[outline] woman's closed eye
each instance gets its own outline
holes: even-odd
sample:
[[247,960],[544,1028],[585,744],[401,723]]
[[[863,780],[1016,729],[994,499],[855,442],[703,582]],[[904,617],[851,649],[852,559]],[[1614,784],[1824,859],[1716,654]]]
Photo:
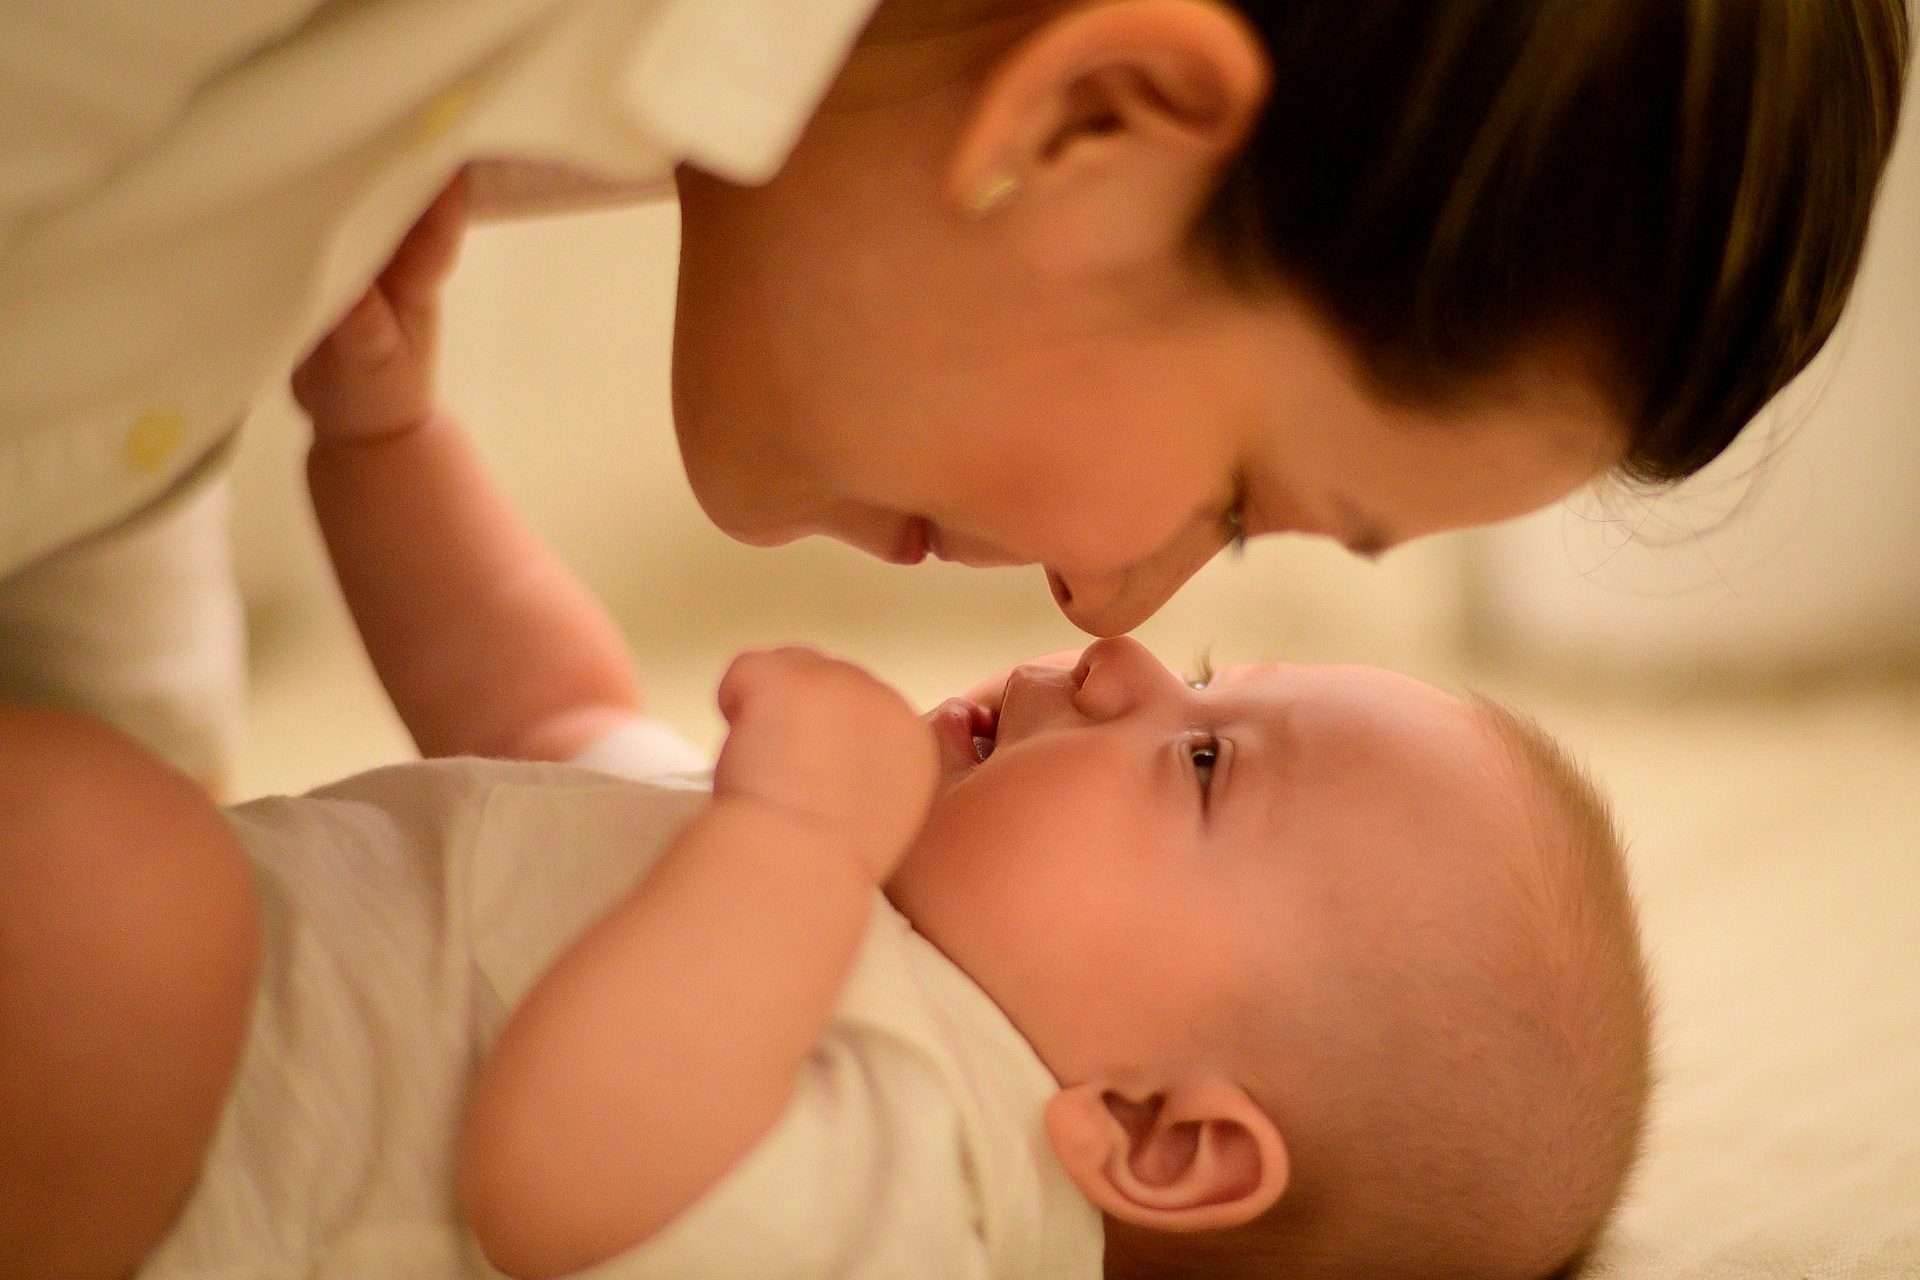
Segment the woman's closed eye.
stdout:
[[1221,515],[1221,527],[1227,549],[1237,558],[1245,555],[1250,535],[1246,526],[1246,497],[1243,489],[1236,489],[1234,496]]

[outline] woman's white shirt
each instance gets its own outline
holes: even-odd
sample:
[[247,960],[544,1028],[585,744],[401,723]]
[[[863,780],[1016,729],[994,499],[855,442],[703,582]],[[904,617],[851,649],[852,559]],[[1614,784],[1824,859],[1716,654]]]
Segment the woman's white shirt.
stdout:
[[452,174],[477,159],[536,160],[538,167],[501,170],[492,187],[518,204],[662,191],[682,160],[740,182],[764,181],[784,160],[878,0],[237,0],[189,5],[127,5],[104,0],[39,0],[0,8],[0,576],[129,515],[170,491],[228,436],[264,388],[279,380],[364,289],[406,229]]

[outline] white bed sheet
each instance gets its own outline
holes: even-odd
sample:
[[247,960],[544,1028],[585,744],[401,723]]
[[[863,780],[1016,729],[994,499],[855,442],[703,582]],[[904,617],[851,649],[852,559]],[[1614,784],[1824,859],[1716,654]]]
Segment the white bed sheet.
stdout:
[[1824,1280],[1829,1277],[1920,1277],[1920,804],[1920,766],[1910,709],[1877,720],[1856,706],[1783,710],[1778,732],[1732,759],[1738,746],[1723,733],[1701,732],[1721,758],[1710,763],[1678,741],[1618,761],[1628,805],[1662,815],[1652,839],[1634,854],[1643,915],[1661,1000],[1660,1083],[1646,1160],[1630,1201],[1583,1280]]

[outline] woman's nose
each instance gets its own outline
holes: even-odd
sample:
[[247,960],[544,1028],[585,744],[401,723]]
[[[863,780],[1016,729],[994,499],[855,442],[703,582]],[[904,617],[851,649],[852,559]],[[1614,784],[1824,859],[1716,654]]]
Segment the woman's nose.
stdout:
[[1173,545],[1148,558],[1120,569],[1098,572],[1048,570],[1049,584],[1058,605],[1071,622],[1095,636],[1116,636],[1131,630],[1149,618],[1219,550],[1219,542],[1203,542],[1198,545]]
[[1080,713],[1097,722],[1121,718],[1178,686],[1173,676],[1142,644],[1125,635],[1098,640],[1085,649],[1073,674],[1077,687],[1073,700]]

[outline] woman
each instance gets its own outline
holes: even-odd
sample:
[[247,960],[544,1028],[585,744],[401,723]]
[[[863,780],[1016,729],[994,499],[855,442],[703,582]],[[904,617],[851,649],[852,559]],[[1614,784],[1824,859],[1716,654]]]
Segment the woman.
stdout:
[[217,478],[236,422],[355,299],[449,176],[468,169],[478,213],[662,194],[676,182],[684,221],[674,409],[688,476],[708,514],[733,536],[762,545],[825,532],[888,559],[1041,564],[1067,616],[1096,634],[1131,629],[1225,543],[1270,532],[1320,533],[1369,556],[1406,539],[1537,509],[1611,469],[1666,482],[1704,466],[1824,342],[1849,289],[1898,104],[1908,33],[1901,0],[1591,5],[1581,0],[1290,0],[392,0],[346,7],[300,0],[101,17],[70,0],[0,16],[0,138],[0,691],[103,713],[205,778],[218,778],[238,682],[237,612],[220,539]]

